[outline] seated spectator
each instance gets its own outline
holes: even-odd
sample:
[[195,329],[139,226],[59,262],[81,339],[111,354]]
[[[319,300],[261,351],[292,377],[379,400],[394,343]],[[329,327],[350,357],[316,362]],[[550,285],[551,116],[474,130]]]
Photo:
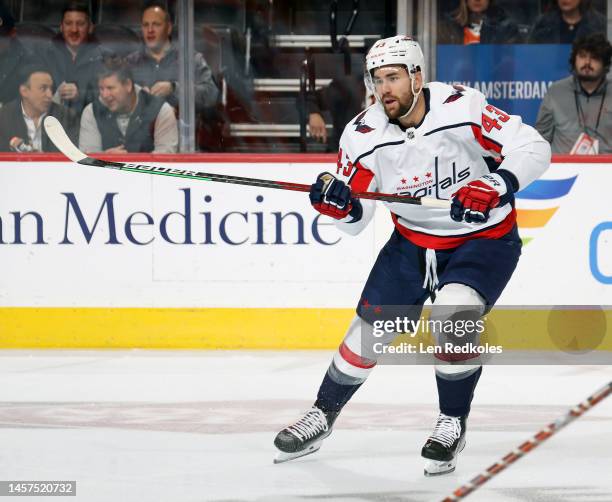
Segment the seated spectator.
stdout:
[[0,107],[9,102],[19,98],[19,68],[29,62],[33,62],[33,58],[19,41],[16,36],[15,23],[14,19],[9,10],[0,3]]
[[569,62],[572,75],[554,83],[549,87],[541,105],[535,126],[542,136],[550,142],[553,153],[612,153],[612,95],[608,92],[609,82],[607,75],[611,63],[612,47],[603,34],[591,34],[574,42]]
[[[143,11],[141,25],[143,41],[142,48],[128,56],[128,61],[131,65],[136,84],[140,85],[147,93],[164,98],[174,109],[178,109],[178,75],[179,71],[178,62],[178,47],[170,41],[173,27],[165,2],[150,2]],[[195,88],[195,104],[198,111],[215,105],[219,95],[218,89],[212,77],[212,72],[201,53],[195,52],[194,57],[195,74],[193,81]]]
[[551,10],[541,15],[536,21],[528,38],[528,43],[571,44],[575,39],[584,37],[589,34],[598,32],[605,33],[607,29],[607,22],[605,16],[590,8],[590,0],[556,0]]
[[478,43],[487,44],[510,44],[522,42],[517,24],[508,18],[505,12],[501,7],[494,5],[494,0],[460,0],[458,8],[445,18],[441,20],[438,27],[437,42],[441,44],[450,44],[465,45]]
[[54,152],[58,151],[48,137],[42,125],[44,119],[48,114],[58,119],[73,141],[76,141],[78,133],[78,118],[75,112],[52,101],[53,91],[53,80],[49,70],[41,66],[30,65],[23,68],[20,73],[19,98],[7,104],[0,109],[0,151],[34,152]]
[[79,148],[86,152],[97,152],[104,151],[110,153],[143,152],[164,153],[175,153],[178,148],[178,129],[174,109],[160,97],[145,92],[134,84],[131,72],[123,63],[110,62],[98,76],[99,98],[95,100],[84,109],[81,119]]
[[46,62],[53,72],[53,79],[57,84],[54,100],[80,113],[85,106],[94,100],[96,91],[96,76],[103,63],[103,54],[99,45],[92,36],[94,27],[90,19],[87,4],[72,1],[67,3],[63,9],[60,27],[60,31],[53,41],[46,55]]
[[[353,74],[331,80],[329,85],[313,94],[307,96],[306,106],[308,115],[308,128],[310,136],[322,143],[327,143],[327,152],[334,152],[338,150],[340,138],[347,123],[366,107],[366,89],[362,74]],[[331,136],[328,141],[326,125],[323,115],[324,110],[330,111],[333,127]]]

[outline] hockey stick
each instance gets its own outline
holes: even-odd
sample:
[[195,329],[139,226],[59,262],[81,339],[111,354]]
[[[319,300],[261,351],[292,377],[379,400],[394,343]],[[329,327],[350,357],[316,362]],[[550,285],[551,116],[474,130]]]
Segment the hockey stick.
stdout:
[[612,392],[612,380],[590,396],[584,401],[571,409],[563,416],[539,431],[530,439],[526,441],[517,448],[506,455],[499,461],[480,473],[466,484],[461,486],[455,490],[448,497],[444,498],[442,502],[454,502],[462,499],[491,479],[491,478],[522,457],[570,423],[581,416],[588,410],[600,402]]
[[[59,121],[54,116],[47,116],[44,121],[45,131],[56,147],[69,159],[79,164],[139,173],[144,173],[208,181],[227,183],[304,192],[310,192],[310,185],[297,183],[267,180],[201,172],[165,167],[152,166],[130,163],[106,161],[90,157],[78,149],[69,138]],[[400,195],[371,192],[353,192],[352,196],[357,198],[377,200],[389,202],[413,204],[439,208],[449,208],[451,203],[447,200],[443,200],[427,197],[412,197]]]

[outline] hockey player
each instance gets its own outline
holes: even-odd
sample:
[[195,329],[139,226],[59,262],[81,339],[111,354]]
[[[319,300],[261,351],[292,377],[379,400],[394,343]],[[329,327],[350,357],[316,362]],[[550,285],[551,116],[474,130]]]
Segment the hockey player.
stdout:
[[[377,41],[366,56],[366,81],[378,101],[347,124],[341,139],[335,176],[323,172],[311,187],[310,200],[316,210],[335,219],[339,229],[355,236],[369,224],[374,212],[374,202],[352,198],[351,191],[376,191],[451,200],[450,209],[385,202],[396,228],[377,258],[366,283],[353,320],[322,381],[314,406],[300,420],[279,432],[273,444],[280,450],[275,462],[287,461],[319,450],[322,440],[329,436],[337,416],[377,363],[377,355],[372,349],[372,325],[376,319],[394,319],[400,310],[409,317],[418,319],[425,299],[432,297],[432,314],[437,320],[481,316],[493,306],[512,275],[521,253],[513,194],[540,176],[550,164],[550,146],[534,129],[486,102],[485,95],[473,89],[436,82],[425,83],[424,58],[419,44],[409,37],[401,35]],[[482,371],[479,359],[470,353],[461,362],[443,354],[436,357],[435,371],[440,411],[433,431],[422,449],[426,476],[454,471],[457,457],[465,444],[466,423],[475,387]],[[380,341],[389,344],[398,333],[391,333]],[[442,336],[435,333],[437,345],[442,345]]]

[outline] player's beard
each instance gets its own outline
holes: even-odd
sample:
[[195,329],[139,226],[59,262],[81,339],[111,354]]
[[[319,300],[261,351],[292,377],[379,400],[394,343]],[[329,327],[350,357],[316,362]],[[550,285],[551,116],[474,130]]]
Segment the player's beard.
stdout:
[[576,76],[580,82],[595,82],[599,80],[603,77],[604,73],[603,67],[598,73],[593,72],[584,74],[583,71],[586,67],[582,67],[576,72]]
[[409,111],[412,104],[413,98],[412,94],[407,98],[410,101],[407,103],[403,102],[400,98],[394,98],[400,106],[396,110],[392,111],[388,110],[388,109],[383,102],[383,106],[385,113],[389,119],[394,120],[398,119],[403,116]]

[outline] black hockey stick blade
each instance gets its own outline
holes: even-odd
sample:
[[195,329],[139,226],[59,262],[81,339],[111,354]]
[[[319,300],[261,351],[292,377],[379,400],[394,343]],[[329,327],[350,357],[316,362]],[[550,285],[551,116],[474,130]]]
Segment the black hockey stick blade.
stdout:
[[[148,165],[107,161],[90,157],[78,149],[69,138],[60,122],[54,116],[47,116],[44,120],[45,131],[55,146],[67,157],[78,164],[132,172],[153,174],[166,176],[243,185],[304,192],[310,192],[310,185],[304,184],[260,179],[195,171]],[[412,197],[394,194],[387,194],[375,192],[353,192],[352,196],[357,198],[377,200],[389,202],[413,204],[446,209],[450,207],[450,201],[426,197]]]

